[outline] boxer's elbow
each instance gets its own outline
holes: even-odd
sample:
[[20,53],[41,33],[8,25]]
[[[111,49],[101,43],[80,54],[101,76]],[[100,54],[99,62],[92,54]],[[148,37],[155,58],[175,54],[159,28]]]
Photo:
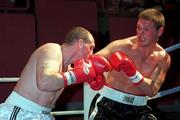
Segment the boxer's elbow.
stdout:
[[143,80],[145,81],[144,84],[143,83],[140,87],[142,92],[144,92],[145,95],[151,97],[155,96],[159,90],[160,89],[160,85],[159,84],[155,84],[152,80],[148,79]]
[[152,97],[156,95],[158,91],[156,90],[158,89],[155,89],[149,86],[148,86],[141,88],[142,93],[147,96],[150,97]]
[[43,75],[42,75],[37,78],[37,86],[39,90],[44,91],[51,92],[55,92],[63,88],[64,86],[64,82],[61,78],[60,80],[60,74],[58,73],[47,73]]
[[159,89],[155,88],[150,88],[149,92],[148,92],[147,96],[152,97],[156,95]]
[[46,91],[48,86],[48,83],[46,81],[48,80],[44,79],[46,78],[40,77],[38,78],[37,79],[37,88],[42,91]]
[[149,92],[147,96],[152,97],[156,95],[158,93],[153,91],[151,92]]
[[48,75],[47,73],[45,74],[41,74],[37,76],[37,81],[36,79],[37,84],[37,88],[42,91],[48,91],[49,86],[49,82]]

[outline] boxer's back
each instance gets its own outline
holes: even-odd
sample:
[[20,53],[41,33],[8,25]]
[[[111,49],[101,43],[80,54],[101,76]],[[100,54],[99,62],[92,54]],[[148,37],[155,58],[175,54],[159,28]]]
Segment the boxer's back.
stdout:
[[[41,105],[50,107],[54,106],[56,99],[59,95],[61,92],[60,90],[59,93],[55,92],[41,91],[37,86],[37,73],[38,75],[37,68],[37,61],[39,56],[38,55],[42,50],[47,49],[46,45],[41,47],[35,51],[34,51],[26,65],[23,70],[20,76],[19,80],[14,89],[17,92],[21,95]],[[56,43],[55,45],[54,43],[54,47],[57,47]],[[60,49],[59,46],[57,49],[61,50]],[[39,58],[42,59],[44,58]]]

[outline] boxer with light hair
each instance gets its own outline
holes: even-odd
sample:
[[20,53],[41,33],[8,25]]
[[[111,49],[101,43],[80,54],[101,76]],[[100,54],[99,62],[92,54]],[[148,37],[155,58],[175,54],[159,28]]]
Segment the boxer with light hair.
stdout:
[[99,90],[92,101],[89,112],[89,120],[154,120],[158,119],[151,113],[151,108],[147,105],[148,97],[154,96],[159,90],[165,79],[166,75],[171,63],[171,59],[170,56],[158,43],[159,38],[162,34],[164,29],[165,23],[165,19],[162,13],[155,9],[151,8],[152,9],[147,9],[141,12],[138,17],[136,32],[137,32],[136,36],[129,37],[124,39],[116,40],[110,43],[104,48],[95,54],[103,56],[109,60],[112,66],[112,70],[107,74],[106,83],[103,88]]

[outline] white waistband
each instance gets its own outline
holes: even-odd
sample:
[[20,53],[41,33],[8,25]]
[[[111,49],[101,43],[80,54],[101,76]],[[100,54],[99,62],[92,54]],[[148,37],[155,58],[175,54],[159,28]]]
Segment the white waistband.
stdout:
[[111,88],[107,86],[104,86],[100,91],[99,89],[99,94],[100,94],[105,97],[120,103],[128,104],[129,105],[139,106],[143,106],[147,104],[148,98],[147,96],[138,96],[134,95],[121,92]]
[[20,108],[33,112],[38,113],[49,114],[51,112],[51,108],[45,107],[38,104],[18,94],[17,92],[13,91],[6,100],[5,103],[20,107]]

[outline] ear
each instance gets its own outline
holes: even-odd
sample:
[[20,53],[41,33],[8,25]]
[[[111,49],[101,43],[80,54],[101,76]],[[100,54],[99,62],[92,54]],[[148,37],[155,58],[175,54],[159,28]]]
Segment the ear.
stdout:
[[78,47],[81,48],[83,47],[83,43],[84,43],[82,39],[79,39],[78,43]]
[[159,37],[163,34],[164,30],[164,27],[160,27],[158,31],[158,35]]

